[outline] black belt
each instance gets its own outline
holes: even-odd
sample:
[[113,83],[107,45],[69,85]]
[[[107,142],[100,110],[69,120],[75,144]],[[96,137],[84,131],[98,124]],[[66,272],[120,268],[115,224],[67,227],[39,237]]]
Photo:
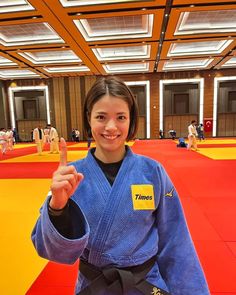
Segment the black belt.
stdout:
[[110,268],[99,269],[85,261],[80,260],[80,271],[91,283],[76,295],[92,295],[97,294],[101,291],[109,291],[109,293],[117,295],[122,295],[126,293],[131,289],[135,289],[139,290],[142,294],[165,295],[171,294],[164,290],[153,285],[146,281],[145,282],[146,275],[151,269],[156,261],[156,257],[153,257],[141,265],[130,267],[122,268],[108,267]]

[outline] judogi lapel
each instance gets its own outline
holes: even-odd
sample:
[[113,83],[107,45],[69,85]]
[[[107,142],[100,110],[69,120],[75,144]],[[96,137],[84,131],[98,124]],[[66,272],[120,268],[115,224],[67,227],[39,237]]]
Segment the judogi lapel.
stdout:
[[[117,207],[118,209],[121,201],[126,202],[121,198],[126,198],[128,194],[123,191],[128,188],[126,183],[128,178],[128,174],[134,164],[132,160],[132,154],[131,150],[128,150],[123,162],[121,166],[114,182],[112,186],[111,186],[106,177],[94,158],[90,152],[86,158],[84,163],[87,169],[87,176],[91,179],[92,183],[91,186],[96,187],[96,199],[93,201],[96,202],[96,207],[99,202],[101,206],[99,206],[100,210],[99,217],[97,221],[96,232],[91,233],[92,239],[89,244],[90,249],[89,262],[95,265],[101,264],[101,258],[99,254],[102,250],[106,241],[115,216],[117,213]],[[90,224],[89,218],[92,217],[88,213],[88,220]],[[94,248],[97,251],[93,251]]]

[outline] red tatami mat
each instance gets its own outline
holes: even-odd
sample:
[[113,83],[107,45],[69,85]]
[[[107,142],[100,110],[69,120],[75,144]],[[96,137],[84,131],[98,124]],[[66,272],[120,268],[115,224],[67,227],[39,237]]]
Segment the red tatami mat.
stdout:
[[224,241],[236,241],[236,225],[235,227],[236,221],[236,212],[233,213],[223,212],[220,207],[218,213],[208,213],[207,211],[206,215],[209,221]]
[[227,242],[226,244],[232,252],[234,255],[236,259],[236,242]]
[[36,162],[32,163],[28,162],[10,163],[1,163],[0,161],[0,178],[3,179],[24,178],[51,178],[53,173],[57,168],[59,163],[55,162]]
[[[236,207],[235,178],[236,164],[236,160],[213,160],[195,152],[190,152],[186,149],[177,148],[175,142],[171,140],[148,140],[142,141],[140,140],[135,142],[132,148],[135,152],[151,157],[162,163],[166,169],[178,191],[185,213],[188,224],[190,230],[211,291],[211,295],[236,295],[236,221],[235,217]],[[49,263],[28,291],[26,295],[63,295],[72,295],[77,271],[76,266],[65,266]]]
[[7,151],[4,155],[1,153],[0,154],[0,161],[1,161],[14,158],[17,157],[24,156],[29,154],[36,153],[37,151],[35,146],[33,146],[25,147],[25,143],[21,149],[20,145],[21,146],[19,143],[18,147],[11,151]]
[[236,261],[235,257],[232,252],[228,248],[226,243],[222,241],[194,241],[196,248],[206,275],[210,289],[212,293],[217,292],[236,293]]
[[212,295],[229,295],[236,294],[236,226],[236,203],[235,182],[236,160],[213,160],[195,152],[182,148],[177,148],[175,143],[170,140],[151,141],[137,141],[133,148],[135,152],[150,156],[159,161],[163,164],[175,185],[180,196],[190,230],[201,262],[207,278]]
[[221,240],[219,235],[218,233],[209,221],[207,217],[205,216],[204,212],[195,201],[193,198],[189,197],[189,198],[185,197],[180,199],[182,200],[181,201],[183,206],[185,210],[185,215],[188,221],[188,225],[193,239],[195,240],[204,241],[204,240],[219,241]]
[[75,285],[77,277],[78,266],[79,264],[78,262],[73,265],[66,265],[49,262],[31,287],[26,293],[25,295],[49,295],[47,294],[54,295],[70,295],[74,294]]

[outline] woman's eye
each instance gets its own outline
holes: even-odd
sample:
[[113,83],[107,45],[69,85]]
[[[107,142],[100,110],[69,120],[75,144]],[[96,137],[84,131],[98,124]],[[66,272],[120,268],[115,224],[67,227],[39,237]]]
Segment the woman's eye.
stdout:
[[105,116],[103,115],[97,115],[96,118],[98,120],[104,120],[105,118]]
[[123,115],[122,115],[117,118],[120,120],[125,120],[127,118]]

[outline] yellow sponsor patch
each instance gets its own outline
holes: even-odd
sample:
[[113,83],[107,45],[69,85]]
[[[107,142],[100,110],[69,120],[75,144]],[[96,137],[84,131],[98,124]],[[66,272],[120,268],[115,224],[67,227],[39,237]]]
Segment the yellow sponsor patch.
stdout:
[[154,192],[153,185],[145,184],[142,184],[138,185],[131,185],[132,197],[133,205],[133,209],[136,210],[150,210],[155,209],[154,194]]

